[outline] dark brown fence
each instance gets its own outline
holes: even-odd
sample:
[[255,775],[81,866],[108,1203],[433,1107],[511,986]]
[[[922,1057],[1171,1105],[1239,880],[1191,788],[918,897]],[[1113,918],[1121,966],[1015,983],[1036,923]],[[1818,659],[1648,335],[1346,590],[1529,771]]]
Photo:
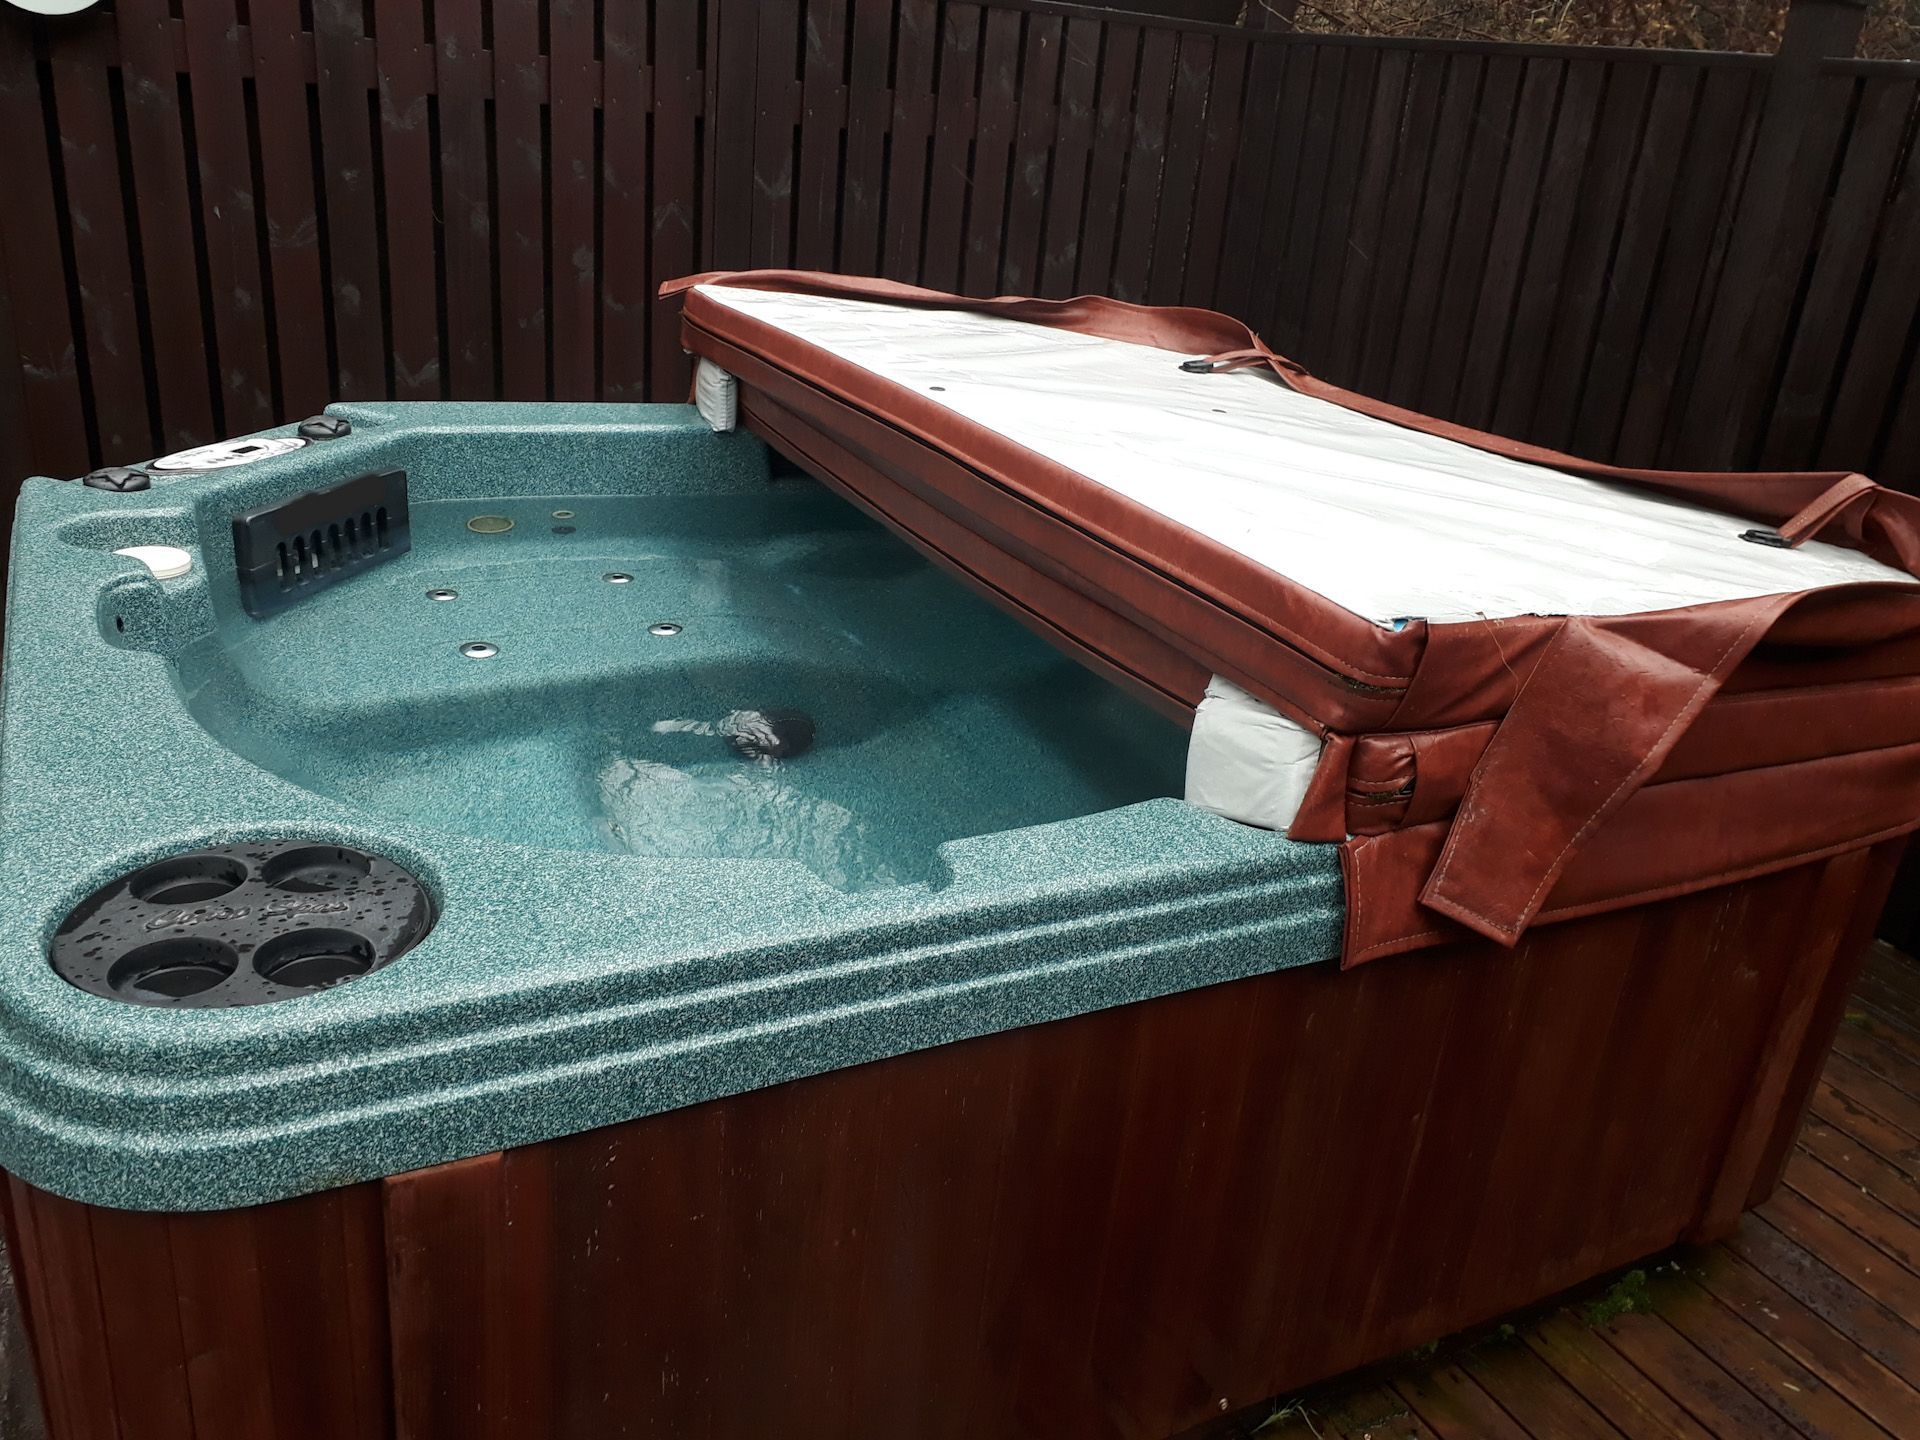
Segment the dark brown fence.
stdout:
[[1228,309],[1328,376],[1428,410],[1596,455],[1679,465],[1853,465],[1920,486],[1920,159],[1913,146],[1920,67],[1822,57],[1849,13],[1833,0],[1803,0],[1780,58],[1299,36],[1010,0],[172,0],[119,0],[111,9],[40,22],[0,5],[0,146],[9,192],[0,211],[0,355],[11,337],[21,364],[0,378],[0,457],[8,472],[68,473],[310,413],[332,397],[677,398],[687,375],[670,319],[650,298],[659,279],[704,268],[783,263],[880,274],[973,292],[1102,293]]

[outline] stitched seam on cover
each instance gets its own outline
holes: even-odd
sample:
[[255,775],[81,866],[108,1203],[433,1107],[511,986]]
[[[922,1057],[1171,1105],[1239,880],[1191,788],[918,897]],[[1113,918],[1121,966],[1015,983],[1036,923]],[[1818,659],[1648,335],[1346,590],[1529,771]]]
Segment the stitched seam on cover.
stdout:
[[[1535,903],[1554,878],[1556,869],[1567,854],[1586,838],[1602,815],[1618,796],[1653,767],[1653,756],[1688,715],[1696,698],[1713,683],[1719,666],[1754,630],[1772,622],[1774,614],[1769,611],[1761,614],[1734,638],[1715,661],[1643,759],[1590,814],[1582,825],[1546,866],[1541,879],[1521,907],[1523,917],[1535,908]],[[1503,934],[1517,934],[1524,925],[1508,926],[1453,900],[1451,904],[1458,912],[1478,920]],[[1451,830],[1447,850],[1430,883],[1435,886],[1443,885],[1456,850]]]
[[1362,959],[1396,945],[1412,940],[1434,937],[1445,937],[1449,932],[1438,929],[1427,929],[1393,939],[1379,942],[1355,953],[1354,959]]

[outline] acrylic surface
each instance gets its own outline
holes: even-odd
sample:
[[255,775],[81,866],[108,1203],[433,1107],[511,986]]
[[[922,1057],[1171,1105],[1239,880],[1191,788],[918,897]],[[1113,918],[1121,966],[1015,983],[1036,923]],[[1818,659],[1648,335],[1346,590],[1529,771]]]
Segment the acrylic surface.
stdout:
[[[63,1196],[131,1209],[205,1209],[254,1203],[544,1139],[985,1033],[1327,958],[1336,950],[1342,902],[1335,854],[1201,813],[1177,801],[1185,734],[1079,668],[809,479],[776,476],[756,439],[711,434],[687,406],[338,405],[353,433],[209,473],[155,473],[151,490],[120,495],[44,478],[24,486],[14,533],[0,757],[0,1167]],[[48,940],[76,902],[120,874],[185,850],[272,840],[355,847],[394,860],[429,887],[435,928],[395,962],[316,994],[235,1009],[129,1005],[75,989],[49,967]],[[385,468],[407,472],[413,547],[265,615],[249,613],[235,567],[233,517]],[[119,549],[158,543],[189,552],[191,572],[162,580]]]

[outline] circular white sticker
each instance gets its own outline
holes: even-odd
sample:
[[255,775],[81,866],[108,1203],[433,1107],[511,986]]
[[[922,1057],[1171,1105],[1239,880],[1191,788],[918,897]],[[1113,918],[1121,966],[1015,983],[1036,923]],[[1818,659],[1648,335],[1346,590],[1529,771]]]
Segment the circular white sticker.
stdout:
[[76,13],[95,4],[98,0],[11,0],[14,5],[33,14],[46,15],[63,15]]
[[298,437],[253,437],[218,442],[178,452],[150,462],[148,469],[161,471],[206,471],[229,468],[297,450],[310,442]]

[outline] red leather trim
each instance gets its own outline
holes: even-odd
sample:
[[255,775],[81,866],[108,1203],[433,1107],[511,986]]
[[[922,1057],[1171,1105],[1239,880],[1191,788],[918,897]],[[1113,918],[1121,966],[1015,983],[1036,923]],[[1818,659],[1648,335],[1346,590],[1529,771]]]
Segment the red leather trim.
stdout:
[[[1920,828],[1920,744],[1911,744],[1645,786],[1636,793],[1564,870],[1534,919],[1547,923],[1648,902],[1760,875],[1879,842]],[[1459,938],[1464,928],[1438,916],[1418,901],[1419,889],[1431,873],[1451,832],[1448,822],[1439,821],[1352,840],[1342,847],[1348,906],[1342,964],[1349,966]]]
[[1356,744],[1352,736],[1334,734],[1328,736],[1305,795],[1288,831],[1290,838],[1305,842],[1341,842],[1347,837],[1349,805],[1346,794],[1351,784],[1349,765]]
[[[1827,755],[1920,742],[1920,675],[1853,683],[1719,694],[1678,742],[1654,777],[1656,782],[1701,777],[1749,768],[1781,765]],[[1348,789],[1347,827],[1350,834],[1378,834],[1451,816],[1465,792],[1467,781],[1496,730],[1498,722],[1482,722],[1443,730],[1363,735],[1355,742]],[[1401,791],[1397,811],[1380,803],[1384,791]]]

